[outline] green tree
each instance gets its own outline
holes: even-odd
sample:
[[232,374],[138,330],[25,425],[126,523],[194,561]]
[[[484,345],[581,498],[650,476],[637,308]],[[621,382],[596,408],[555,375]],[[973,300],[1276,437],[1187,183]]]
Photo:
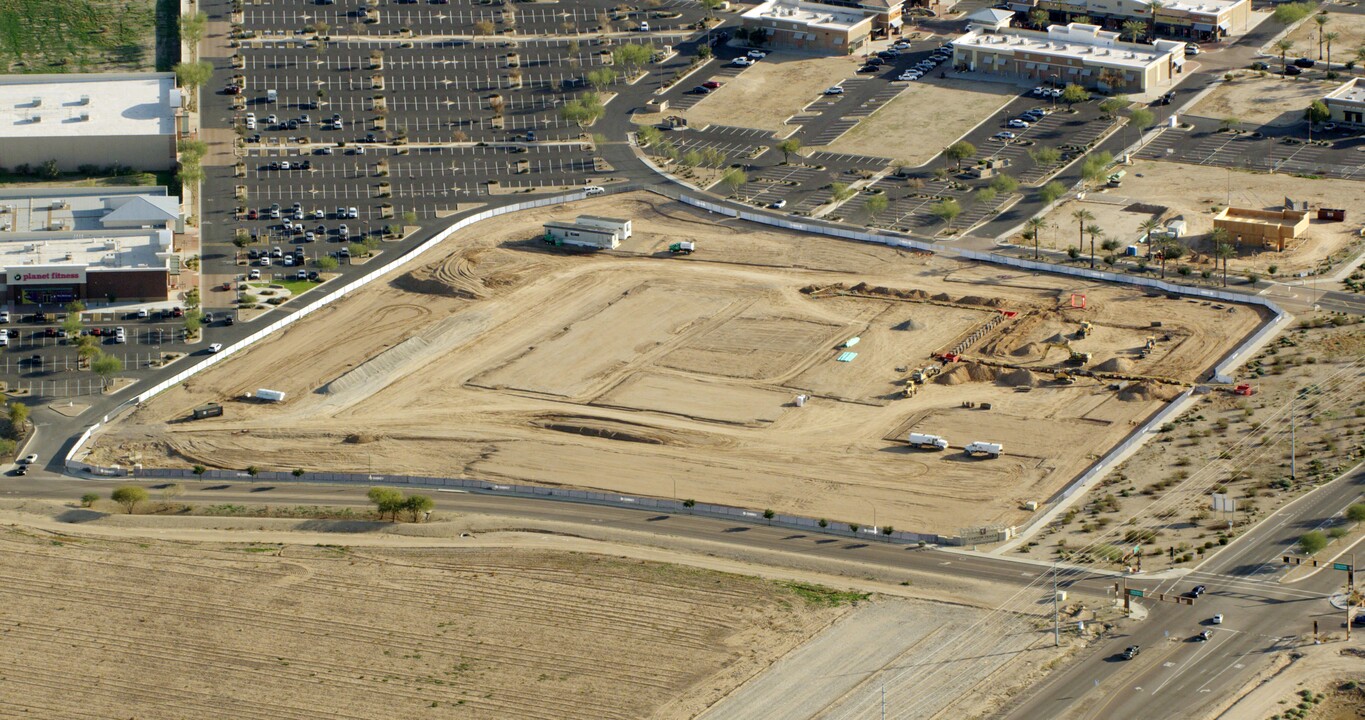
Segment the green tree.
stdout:
[[709,60],[714,55],[710,45],[702,44],[697,49],[697,57],[703,61]]
[[627,44],[616,47],[612,53],[613,61],[625,68],[627,76],[634,76],[641,66],[649,62],[654,52],[651,47],[635,44]]
[[679,166],[686,168],[693,168],[701,165],[703,161],[703,157],[701,153],[696,150],[689,150],[683,154],[679,161]]
[[720,182],[729,192],[730,196],[736,195],[741,187],[745,185],[748,181],[747,176],[741,168],[728,168],[722,175]]
[[1066,187],[1061,183],[1057,181],[1051,181],[1042,187],[1039,192],[1041,198],[1045,204],[1050,204],[1065,195],[1066,191]]
[[663,134],[657,127],[651,126],[642,126],[636,130],[637,140],[641,146],[648,147],[656,144],[662,140]]
[[315,259],[314,263],[317,268],[322,271],[335,271],[339,265],[339,261],[335,258],[329,255],[325,255]]
[[1340,33],[1334,32],[1327,32],[1322,36],[1325,42],[1326,52],[1326,68],[1328,73],[1332,73],[1331,66],[1331,49],[1333,41],[1340,37]]
[[1085,231],[1090,237],[1090,266],[1093,270],[1095,266],[1095,245],[1096,237],[1104,234],[1103,230],[1099,225],[1091,223],[1085,227]]
[[1040,254],[1039,246],[1041,232],[1049,225],[1043,217],[1036,216],[1028,219],[1025,223],[1025,237],[1033,241],[1035,251],[1034,258],[1039,260]]
[[775,516],[775,512],[771,509],[766,509],[763,513],[763,517],[768,520],[770,525],[772,520]]
[[1113,162],[1113,155],[1107,151],[1087,155],[1082,164],[1081,173],[1083,178],[1088,182],[1098,182],[1107,177],[1109,167]]
[[78,365],[83,362],[88,368],[93,358],[101,354],[102,352],[95,338],[91,336],[82,336],[78,338],[77,347]]
[[198,477],[202,477],[207,471],[206,466],[199,464],[195,464],[192,469],[193,474]]
[[989,184],[990,188],[1000,193],[1009,194],[1015,192],[1019,186],[1019,182],[1007,174],[1001,174],[993,177]]
[[877,216],[887,208],[889,202],[885,194],[876,194],[868,198],[865,204],[865,208],[869,214],[871,219],[875,222]]
[[1146,23],[1136,20],[1129,20],[1124,22],[1121,27],[1121,35],[1127,37],[1130,42],[1136,43],[1138,38],[1146,34],[1147,28]]
[[[1096,219],[1093,214],[1082,208],[1078,208],[1070,214],[1078,223],[1078,235],[1079,239],[1078,244],[1083,247],[1085,236],[1086,224],[1091,222]],[[1093,250],[1092,253],[1092,261],[1091,265],[1093,269]]]
[[1091,98],[1090,94],[1084,87],[1074,84],[1068,84],[1063,90],[1061,99],[1071,108],[1074,104],[1086,102]]
[[997,191],[991,187],[985,187],[977,190],[975,194],[976,201],[979,203],[989,203],[996,199],[998,195]]
[[593,88],[599,92],[614,84],[617,79],[617,73],[612,69],[608,67],[603,67],[587,73],[586,78],[588,82]]
[[80,313],[68,313],[63,320],[61,324],[62,330],[66,332],[67,336],[72,339],[73,343],[75,338],[79,337],[83,326]]
[[948,158],[955,161],[960,172],[962,161],[974,155],[977,150],[971,143],[964,141],[958,141],[949,146],[945,149],[943,154]]
[[1242,122],[1240,118],[1234,116],[1222,118],[1220,121],[1220,130],[1227,131],[1235,130]]
[[197,308],[190,308],[185,313],[183,317],[183,324],[186,334],[191,336],[197,334],[202,327],[203,313]]
[[387,514],[391,514],[396,522],[397,513],[404,508],[405,499],[402,492],[394,488],[386,487],[372,487],[367,493],[368,500],[375,505],[381,519]]
[[1029,25],[1036,29],[1042,30],[1050,24],[1050,16],[1047,10],[1036,8],[1028,13],[1028,21]]
[[1345,513],[1345,517],[1352,522],[1360,522],[1365,521],[1365,503],[1354,503],[1348,507]]
[[802,146],[801,140],[797,138],[793,137],[782,140],[777,147],[782,152],[784,157],[783,164],[788,164],[790,155],[798,152]]
[[419,521],[419,517],[425,513],[429,513],[435,506],[434,500],[430,497],[425,495],[410,495],[401,502],[404,510],[410,513],[411,520],[415,523]]
[[[1227,287],[1228,260],[1236,254],[1234,246],[1227,242],[1221,241],[1215,241],[1214,245],[1213,254],[1216,259],[1222,261],[1223,265],[1223,286]],[[1215,233],[1223,229],[1221,228],[1216,228]],[[1226,235],[1226,231],[1222,232]]]
[[148,491],[144,488],[134,485],[124,485],[113,490],[111,494],[111,499],[115,502],[123,506],[127,514],[132,514],[139,503],[147,501],[149,497]]
[[1308,2],[1291,2],[1277,5],[1274,10],[1273,17],[1276,22],[1285,25],[1291,25],[1300,21],[1307,17],[1315,8],[1315,4]]
[[27,405],[19,401],[10,401],[7,405],[9,425],[9,434],[11,438],[16,440],[21,437],[30,414],[30,410]]
[[209,82],[212,77],[213,71],[213,65],[206,61],[189,62],[176,64],[173,69],[180,87],[186,90],[186,103],[193,110],[192,99],[198,89]]
[[1041,167],[1046,167],[1054,164],[1060,160],[1061,153],[1057,148],[1043,146],[1029,151],[1030,157]]
[[80,499],[81,507],[89,508],[101,498],[98,494],[91,492],[83,493]]
[[845,183],[836,182],[831,184],[832,198],[836,204],[842,203],[850,199],[856,194],[856,190],[850,187]]
[[100,352],[91,363],[91,370],[101,377],[102,383],[102,388],[107,389],[112,378],[116,374],[123,370],[123,365],[120,359],[115,356]]
[[1307,555],[1313,555],[1327,547],[1328,541],[1326,536],[1323,532],[1316,530],[1308,532],[1301,536],[1298,542],[1298,546],[1303,553]]
[[1325,26],[1333,20],[1325,9],[1313,17],[1313,21],[1317,24],[1318,36],[1318,60],[1323,59],[1323,50]]
[[1111,119],[1117,116],[1118,113],[1129,105],[1130,101],[1126,95],[1120,95],[1107,98],[1098,104],[1098,108],[1107,119]]
[[1312,129],[1313,125],[1323,123],[1330,119],[1331,113],[1329,109],[1322,100],[1314,100],[1304,112],[1304,118],[1308,121],[1309,129],[1309,135],[1310,141],[1312,136]]
[[205,34],[209,17],[201,11],[195,13],[182,15],[179,20],[179,31],[182,42],[190,47],[193,54],[197,56],[197,48]]
[[719,8],[723,4],[724,0],[701,0],[701,4],[706,11],[706,17],[709,19],[715,17],[715,10]]
[[1144,108],[1136,108],[1129,113],[1129,125],[1140,131],[1151,126],[1154,121],[1154,116],[1152,112]]
[[953,222],[958,215],[960,215],[962,209],[958,201],[952,198],[948,198],[934,204],[930,208],[930,213],[937,218],[945,222],[950,229]]

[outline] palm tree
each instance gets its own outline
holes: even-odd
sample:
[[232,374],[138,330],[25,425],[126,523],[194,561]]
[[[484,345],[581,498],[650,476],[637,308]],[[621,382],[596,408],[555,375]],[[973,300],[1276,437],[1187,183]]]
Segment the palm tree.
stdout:
[[1225,288],[1227,284],[1227,260],[1237,253],[1232,244],[1228,242],[1230,238],[1229,233],[1225,228],[1217,227],[1210,233],[1209,238],[1213,245],[1213,254],[1216,259],[1215,266],[1219,258],[1223,263],[1223,284]]
[[1355,58],[1358,64],[1365,66],[1365,46],[1362,46],[1356,49]]
[[1035,260],[1039,259],[1040,255],[1039,248],[1040,232],[1048,225],[1047,221],[1040,217],[1033,217],[1025,222],[1026,232],[1029,237],[1033,240],[1035,248]]
[[1314,21],[1318,26],[1319,39],[1318,56],[1319,60],[1323,59],[1323,45],[1324,39],[1323,37],[1325,25],[1329,23],[1332,19],[1325,10],[1314,16]]
[[1090,265],[1093,270],[1095,266],[1095,240],[1097,235],[1104,235],[1103,229],[1098,224],[1091,224],[1085,227],[1085,232],[1090,235]]
[[[1084,209],[1077,209],[1072,213],[1072,217],[1078,221],[1078,231],[1079,237],[1078,244],[1083,247],[1084,243],[1085,227],[1087,222],[1093,221],[1095,218],[1092,213]],[[1093,251],[1092,254],[1092,261],[1091,265],[1093,269]]]
[[1151,28],[1148,36],[1155,38],[1156,36],[1156,19],[1158,10],[1164,7],[1164,3],[1160,0],[1152,0],[1148,3],[1151,14]]
[[1293,50],[1294,46],[1292,42],[1286,39],[1281,39],[1274,44],[1274,48],[1280,52],[1282,63],[1282,74],[1287,68],[1287,53],[1292,50]]
[[1146,24],[1138,20],[1126,20],[1121,27],[1121,35],[1127,36],[1130,42],[1136,43],[1138,38],[1146,33],[1147,29]]
[[1331,52],[1332,42],[1340,37],[1340,34],[1336,32],[1329,32],[1323,35],[1326,45],[1326,72],[1331,72]]
[[1150,257],[1155,246],[1154,240],[1152,237],[1152,232],[1161,227],[1160,221],[1154,217],[1140,222],[1139,229],[1144,233],[1148,246],[1148,256]]

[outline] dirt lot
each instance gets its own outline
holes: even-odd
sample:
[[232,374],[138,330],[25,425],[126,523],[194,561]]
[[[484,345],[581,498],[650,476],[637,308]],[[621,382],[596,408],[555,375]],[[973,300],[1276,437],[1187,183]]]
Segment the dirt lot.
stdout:
[[921,81],[908,83],[909,87],[899,96],[830,145],[828,151],[887,157],[916,167],[928,162],[969,130],[998,111],[1017,96],[1017,89],[1008,85],[927,78]]
[[[1119,396],[1097,380],[1063,388],[1049,380],[1067,357],[1058,347],[1084,318],[1096,324],[1093,337],[1079,342],[1098,365],[1135,359],[1151,321],[1161,320],[1171,340],[1128,370],[1191,383],[1259,322],[1257,314],[1149,298],[1130,288],[1093,286],[872,246],[783,232],[726,220],[640,193],[541,210],[483,223],[455,237],[413,272],[371,286],[119,420],[93,443],[92,461],[182,466],[327,469],[474,477],[601,489],[712,501],[868,524],[875,506],[878,524],[951,534],[969,525],[1018,523],[1027,500],[1044,500],[1161,405],[1169,385]],[[632,217],[636,234],[614,252],[591,255],[550,250],[536,239],[541,221],[581,213]],[[902,397],[908,372],[1004,312],[1014,313],[967,353],[973,360],[1029,368],[1021,374],[957,364],[909,399]],[[909,450],[903,440],[909,429],[946,435],[956,449],[978,439],[1005,443],[1005,455],[996,460]],[[257,405],[237,399],[258,386],[285,390],[290,399],[282,405]],[[224,418],[184,423],[189,410],[209,399],[226,403]],[[694,239],[700,252],[687,258],[667,256],[668,243]],[[1070,308],[1072,293],[1086,293],[1088,310]],[[793,406],[798,393],[812,396],[803,409]]]
[[1257,73],[1243,72],[1231,83],[1223,83],[1191,110],[1190,114],[1217,119],[1236,118],[1242,122],[1281,127],[1302,123],[1304,109],[1340,84],[1336,82],[1320,82],[1271,74],[1261,78]]
[[786,585],[744,576],[585,552],[477,547],[370,547],[333,544],[169,541],[146,538],[160,531],[85,519],[110,536],[45,531],[11,523],[0,529],[0,599],[6,604],[0,706],[36,717],[222,718],[227,701],[233,717],[282,719],[408,717],[530,718],[689,718],[847,611],[848,606],[818,607]]
[[[1338,66],[1353,57],[1355,49],[1365,44],[1365,16],[1348,12],[1334,12],[1330,5],[1326,8],[1329,12],[1330,22],[1325,26],[1324,31],[1338,33],[1339,37],[1332,43],[1332,56],[1333,64]],[[1326,61],[1325,46],[1321,59],[1318,53],[1318,24],[1310,18],[1287,37],[1295,46],[1295,50],[1289,54],[1288,58],[1303,57]],[[1315,70],[1324,67],[1320,65]]]
[[[1344,326],[1327,325],[1328,316],[1308,317],[1248,362],[1236,381],[1250,383],[1256,392],[1248,397],[1222,390],[1205,396],[1099,483],[1087,502],[1053,522],[1039,537],[1041,547],[1020,550],[1115,568],[1123,566],[1107,557],[1111,546],[1131,544],[1133,538],[1118,539],[1120,533],[1150,530],[1152,535],[1139,539],[1148,550],[1141,564],[1145,572],[1192,565],[1227,541],[1229,515],[1208,511],[1208,491],[1228,493],[1238,505],[1234,534],[1360,461],[1365,445],[1358,439],[1365,430],[1365,411],[1359,407],[1359,361],[1365,351],[1365,327],[1349,318],[1336,317]],[[1286,411],[1293,392],[1308,388],[1298,404],[1297,443],[1298,478],[1290,482],[1290,437]],[[1329,555],[1354,540],[1349,531],[1323,551]],[[1121,523],[1125,517],[1154,517],[1139,530]],[[1234,460],[1218,461],[1225,450],[1236,456]]]
[[857,59],[845,56],[814,57],[786,54],[778,51],[747,69],[682,114],[694,125],[717,124],[780,131],[790,128],[783,122],[814,100],[827,88],[855,75],[858,65]]
[[[1221,168],[1165,162],[1138,162],[1128,168],[1122,187],[1090,193],[1084,202],[1066,201],[1046,217],[1051,226],[1042,233],[1042,246],[1062,249],[1078,244],[1077,221],[1071,215],[1080,206],[1096,215],[1096,223],[1106,230],[1097,243],[1111,237],[1124,246],[1135,243],[1140,235],[1138,223],[1155,215],[1146,207],[1131,207],[1136,204],[1167,208],[1158,217],[1162,219],[1181,217],[1187,222],[1189,235],[1182,239],[1191,251],[1168,271],[1187,264],[1196,272],[1213,268],[1212,248],[1205,238],[1213,228],[1214,211],[1226,205],[1231,187],[1231,200],[1234,207],[1274,209],[1283,207],[1284,197],[1310,201],[1314,207],[1354,207],[1362,192],[1358,181],[1324,179],[1310,180],[1290,175],[1253,173]],[[1321,259],[1359,243],[1360,220],[1348,217],[1348,222],[1341,223],[1312,220],[1306,235],[1279,252],[1272,249],[1260,250],[1247,245],[1229,263],[1230,273],[1256,272],[1265,277],[1273,264],[1279,277],[1317,266]],[[1089,235],[1082,248],[1088,256]],[[1143,245],[1139,255],[1147,254]]]

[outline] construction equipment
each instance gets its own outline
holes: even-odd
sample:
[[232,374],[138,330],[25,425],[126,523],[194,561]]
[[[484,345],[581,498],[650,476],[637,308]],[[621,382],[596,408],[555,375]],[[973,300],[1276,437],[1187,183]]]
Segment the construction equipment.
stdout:
[[906,398],[914,397],[917,393],[919,385],[911,381],[907,381],[904,389],[902,395]]
[[924,368],[918,368],[913,371],[910,378],[914,383],[924,383],[936,376],[941,372],[939,366],[929,366]]
[[993,443],[980,441],[976,441],[966,446],[964,452],[969,455],[973,455],[979,453],[993,458],[997,458],[1003,453],[1003,446],[998,443]]
[[1243,383],[1236,386],[1233,392],[1238,395],[1247,396],[1253,395],[1255,391],[1250,384]]
[[679,242],[669,245],[668,249],[671,254],[678,254],[691,255],[695,250],[695,243],[691,242]]
[[1054,375],[1055,382],[1062,385],[1074,385],[1076,382],[1076,378],[1068,373],[1063,372],[1059,372]]
[[925,449],[942,450],[949,448],[948,442],[940,436],[929,434],[910,432],[907,438],[908,443],[913,447]]
[[1091,322],[1087,321],[1081,321],[1080,328],[1077,334],[1078,338],[1083,339],[1089,336],[1093,331],[1093,326]]
[[1069,357],[1070,362],[1083,366],[1089,364],[1092,358],[1092,353],[1080,351],[1072,350]]
[[1145,349],[1149,350],[1154,348],[1157,342],[1156,336],[1148,336],[1145,343]]

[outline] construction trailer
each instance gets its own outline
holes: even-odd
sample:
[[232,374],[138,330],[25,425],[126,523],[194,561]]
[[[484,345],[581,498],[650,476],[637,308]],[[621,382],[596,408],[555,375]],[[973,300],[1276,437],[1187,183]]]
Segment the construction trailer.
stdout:
[[197,420],[212,417],[223,416],[223,408],[221,404],[217,403],[208,403],[193,409],[192,414],[193,419]]
[[601,230],[612,230],[616,232],[621,240],[630,238],[633,233],[631,220],[598,216],[581,215],[576,218],[576,224],[582,227],[595,228]]
[[557,246],[569,246],[593,249],[614,249],[619,246],[620,238],[619,233],[613,230],[584,226],[573,223],[550,221],[543,224],[544,234],[543,238],[546,243]]

